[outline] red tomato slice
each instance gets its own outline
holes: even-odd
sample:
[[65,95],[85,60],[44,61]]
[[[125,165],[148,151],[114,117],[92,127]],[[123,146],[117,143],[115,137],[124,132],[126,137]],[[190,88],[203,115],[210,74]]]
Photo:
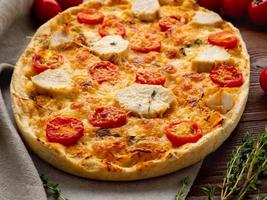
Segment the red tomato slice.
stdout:
[[92,25],[101,24],[103,22],[104,18],[104,17],[103,13],[100,12],[95,9],[92,9],[90,8],[79,12],[77,15],[77,21],[78,19],[79,23],[83,23]]
[[168,17],[164,17],[159,20],[159,25],[161,29],[161,31],[166,31],[174,26],[180,22],[178,17],[174,16],[166,16]]
[[222,31],[224,32],[220,32],[213,34],[211,34],[208,38],[209,43],[214,45],[221,46],[228,49],[232,49],[236,47],[238,42],[237,38],[231,33],[226,31]]
[[88,72],[92,77],[95,80],[100,84],[104,82],[107,82],[112,81],[116,79],[119,73],[119,69],[118,66],[108,61],[103,61],[98,63],[97,63],[90,67]]
[[110,17],[109,19],[104,21],[104,22],[99,29],[99,34],[103,37],[109,35],[121,35],[123,38],[126,34],[126,30],[123,24],[115,17]]
[[221,66],[216,67],[211,71],[210,76],[211,80],[216,84],[217,84],[221,87],[238,87],[242,86],[243,82],[243,76],[241,72],[240,74],[234,66],[223,65],[219,65]]
[[115,128],[120,127],[126,124],[127,122],[127,113],[123,109],[115,107],[99,107],[101,108],[97,108],[94,113],[90,116],[89,121],[94,127],[109,128]]
[[171,142],[174,147],[178,147],[188,143],[195,143],[203,136],[202,131],[202,130],[198,124],[194,122],[186,120],[181,120],[183,121],[175,121],[168,125],[165,130],[166,134],[166,136],[170,142]]
[[161,48],[161,42],[156,39],[156,38],[149,34],[144,35],[146,36],[142,36],[136,37],[131,46],[131,49],[138,52],[143,53],[147,53],[152,51],[159,52],[160,52]]
[[75,145],[78,141],[84,134],[84,128],[83,123],[81,120],[74,118],[61,117],[57,117],[52,120],[48,122],[46,129],[46,136],[49,142],[53,142],[63,144],[61,145],[68,146]]
[[62,65],[64,62],[63,56],[58,53],[57,51],[51,50],[44,50],[39,52],[32,57],[32,66],[34,70],[38,73],[40,73],[48,69],[54,69]]
[[139,83],[143,84],[160,85],[164,85],[166,78],[163,73],[161,73],[157,71],[147,70],[143,70],[145,71],[138,71],[136,75],[136,82]]

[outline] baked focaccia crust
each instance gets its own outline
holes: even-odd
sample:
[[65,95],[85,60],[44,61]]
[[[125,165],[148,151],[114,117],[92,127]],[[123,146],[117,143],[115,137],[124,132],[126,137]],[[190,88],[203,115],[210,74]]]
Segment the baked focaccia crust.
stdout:
[[[229,23],[222,20],[220,16],[199,6],[191,0],[177,1],[161,1],[153,0],[145,1],[111,0],[106,2],[90,1],[61,13],[40,27],[15,66],[11,84],[12,105],[17,124],[23,138],[33,151],[52,165],[71,174],[88,178],[103,180],[131,180],[144,179],[162,175],[176,171],[196,163],[215,150],[227,139],[237,124],[244,110],[248,95],[250,69],[249,58],[245,44],[238,30]],[[228,37],[226,42],[217,42],[218,38]]]

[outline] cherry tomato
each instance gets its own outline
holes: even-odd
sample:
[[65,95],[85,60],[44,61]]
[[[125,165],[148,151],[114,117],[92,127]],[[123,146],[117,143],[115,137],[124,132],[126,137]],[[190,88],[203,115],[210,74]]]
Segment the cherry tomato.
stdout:
[[65,146],[68,146],[75,145],[78,141],[84,134],[84,129],[83,122],[80,120],[75,118],[61,117],[57,117],[52,120],[48,122],[46,129],[46,135],[49,142],[54,142],[59,143]]
[[104,17],[103,13],[100,12],[95,9],[87,9],[82,11],[81,11],[77,14],[77,18],[80,23],[90,24],[92,25],[101,24],[103,21]]
[[250,4],[248,10],[249,16],[252,22],[259,25],[267,25],[267,0],[253,0]]
[[156,71],[148,70],[144,70],[142,71],[138,71],[136,75],[136,82],[139,83],[143,84],[160,85],[164,85],[166,78],[163,73]]
[[220,32],[213,34],[211,34],[208,38],[209,43],[214,45],[221,46],[228,49],[232,49],[236,47],[238,42],[237,38],[230,32],[226,31],[222,31],[224,32]]
[[88,72],[92,77],[95,80],[100,84],[104,82],[112,81],[115,80],[119,73],[119,69],[118,66],[108,61],[101,61],[103,62],[99,62],[90,67]]
[[263,91],[267,93],[267,66],[261,71],[259,80],[261,87],[263,90]]
[[160,52],[161,48],[161,43],[155,37],[150,34],[146,34],[143,36],[136,37],[131,46],[131,49],[138,52],[143,53],[147,53],[152,51],[159,52]]
[[224,14],[229,17],[236,18],[238,18],[244,16],[246,14],[248,6],[251,0],[223,0],[222,2],[222,6],[223,14]]
[[221,66],[216,67],[211,71],[210,76],[211,80],[216,84],[217,84],[221,87],[240,87],[243,83],[243,77],[242,73],[238,72],[234,66],[223,65],[219,65]]
[[71,7],[78,6],[79,4],[83,3],[83,0],[58,0],[58,1],[64,10]]
[[170,142],[171,142],[174,147],[178,147],[188,143],[195,143],[203,136],[202,131],[202,130],[198,124],[194,122],[186,120],[181,120],[183,121],[175,121],[170,124],[166,127],[165,132],[166,136]]
[[185,24],[181,22],[180,22],[179,18],[176,16],[166,16],[168,17],[164,17],[159,20],[159,25],[161,29],[161,31],[166,31],[173,27],[173,26],[181,24]]
[[40,73],[48,69],[54,69],[62,65],[64,62],[63,56],[58,53],[57,51],[51,50],[43,50],[39,52],[32,57],[32,66],[34,70],[38,73]]
[[42,22],[44,22],[52,18],[58,14],[58,13],[62,11],[60,4],[55,0],[36,0],[33,6],[33,9],[34,13],[38,20],[39,20]]
[[123,109],[115,107],[99,107],[101,108],[97,108],[94,112],[89,118],[89,122],[95,127],[108,128],[115,128],[120,127],[126,124],[127,122],[127,113]]
[[204,7],[210,10],[216,11],[220,8],[221,2],[223,0],[198,0],[198,3],[199,5]]
[[115,17],[110,17],[110,18],[104,21],[104,22],[99,29],[99,34],[103,37],[109,35],[121,35],[123,38],[126,34],[126,30],[123,24]]

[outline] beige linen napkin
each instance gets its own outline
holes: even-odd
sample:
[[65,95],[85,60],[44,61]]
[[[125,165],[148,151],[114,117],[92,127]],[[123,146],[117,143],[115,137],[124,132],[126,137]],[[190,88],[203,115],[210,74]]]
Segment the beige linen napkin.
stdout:
[[9,82],[10,75],[10,71],[12,71],[12,66],[5,64],[1,64],[0,67],[1,92],[0,95],[0,158],[0,200],[43,200],[47,199],[41,182],[39,178],[38,173],[25,147],[11,121],[9,116],[3,99],[2,90],[4,90],[6,84],[5,83]]

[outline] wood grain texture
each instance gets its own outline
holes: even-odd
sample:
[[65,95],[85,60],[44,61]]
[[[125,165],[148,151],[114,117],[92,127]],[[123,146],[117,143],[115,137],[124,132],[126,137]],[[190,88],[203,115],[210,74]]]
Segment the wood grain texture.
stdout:
[[[227,167],[227,162],[233,149],[242,142],[241,141],[244,134],[248,131],[252,132],[255,136],[263,130],[267,124],[267,95],[264,94],[260,87],[258,79],[261,69],[265,66],[267,66],[267,28],[255,28],[253,25],[240,22],[236,22],[234,25],[239,28],[247,46],[251,59],[251,78],[249,99],[248,100],[246,109],[239,124],[228,140],[215,152],[206,158],[198,176],[187,198],[189,200],[205,200],[208,198],[203,195],[201,188],[210,184],[221,185],[222,183],[223,177]],[[259,189],[261,195],[267,196],[267,176],[262,177],[262,185]],[[255,199],[257,193],[246,198],[249,199]],[[216,199],[220,199],[218,195]]]

